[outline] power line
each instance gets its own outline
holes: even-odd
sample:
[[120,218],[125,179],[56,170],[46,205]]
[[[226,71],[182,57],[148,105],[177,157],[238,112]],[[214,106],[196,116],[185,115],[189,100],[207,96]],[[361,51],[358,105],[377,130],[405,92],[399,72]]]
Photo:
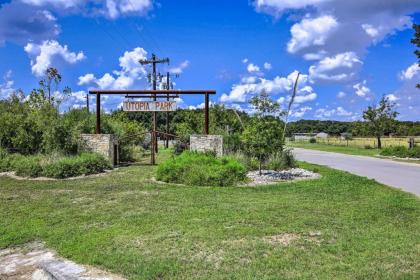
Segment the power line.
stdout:
[[[165,53],[160,47],[157,41],[155,40],[153,34],[147,30],[148,29],[146,25],[143,25],[143,30],[147,33],[150,38],[152,42],[152,44],[154,44],[158,52],[164,55],[165,55]],[[133,11],[137,10],[136,9],[131,1],[132,0],[127,0],[130,5],[131,6]],[[139,34],[141,36],[140,32],[137,28],[136,30]]]

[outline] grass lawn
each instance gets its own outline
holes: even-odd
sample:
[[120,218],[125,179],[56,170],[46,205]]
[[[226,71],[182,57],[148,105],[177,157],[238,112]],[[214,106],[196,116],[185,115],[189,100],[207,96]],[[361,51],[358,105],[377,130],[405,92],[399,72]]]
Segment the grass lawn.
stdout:
[[309,149],[316,150],[346,154],[353,155],[372,156],[376,156],[381,152],[377,149],[367,149],[356,147],[337,146],[319,143],[299,142],[289,142],[286,144],[290,147],[293,147]]
[[302,164],[306,168],[320,170],[322,179],[279,184],[265,187],[190,187],[157,184],[150,180],[156,167],[141,165],[121,168],[103,176],[85,179],[61,181],[20,181],[0,176],[0,249],[40,239],[63,256],[80,263],[94,265],[125,276],[130,279],[395,279],[419,279],[420,202],[417,197],[350,174],[312,165]]

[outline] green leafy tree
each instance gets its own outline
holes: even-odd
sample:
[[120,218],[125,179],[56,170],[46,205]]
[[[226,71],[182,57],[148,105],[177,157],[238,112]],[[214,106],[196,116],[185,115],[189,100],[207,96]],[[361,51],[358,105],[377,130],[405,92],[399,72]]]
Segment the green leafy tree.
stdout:
[[241,139],[243,141],[245,153],[249,156],[255,158],[259,161],[259,170],[261,175],[262,166],[265,161],[273,154],[281,152],[283,147],[282,136],[282,126],[280,122],[276,119],[272,117],[266,117],[262,118],[254,117],[250,121],[246,126],[242,134]]
[[262,164],[272,155],[282,151],[283,146],[282,127],[281,122],[274,116],[281,114],[279,104],[273,101],[269,96],[266,91],[263,91],[259,94],[251,99],[250,104],[255,108],[255,116],[247,123],[240,139],[243,140],[245,152],[250,156],[256,158],[259,162],[259,171],[261,176]]
[[384,134],[386,132],[391,130],[395,123],[395,120],[399,113],[394,110],[395,104],[390,101],[387,97],[383,96],[377,106],[370,106],[363,112],[363,116],[364,120],[368,122],[370,130],[377,139],[378,143],[377,144],[378,149],[382,148],[381,142],[381,138]]
[[256,112],[254,113],[259,117],[264,117],[270,115],[275,115],[280,112],[280,106],[278,102],[273,101],[265,90],[262,90],[259,95],[254,96],[250,101],[251,106],[252,105]]
[[[418,59],[418,63],[420,67],[420,25],[418,24],[413,24],[413,28],[415,32],[413,39],[411,40],[411,44],[412,43],[417,46],[417,48],[414,52]],[[420,84],[417,84],[417,88],[420,88]]]

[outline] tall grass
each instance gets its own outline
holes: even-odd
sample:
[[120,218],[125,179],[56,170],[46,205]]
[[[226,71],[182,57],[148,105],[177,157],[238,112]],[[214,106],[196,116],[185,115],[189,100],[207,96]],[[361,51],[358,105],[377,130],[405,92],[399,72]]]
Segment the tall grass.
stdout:
[[243,181],[246,179],[246,168],[238,161],[230,157],[217,157],[213,154],[209,153],[202,153],[185,151],[180,156],[175,156],[159,165],[157,172],[157,179],[165,182],[174,183],[179,183],[188,185],[209,186],[231,186]]
[[39,155],[31,156],[25,156],[18,154],[9,154],[0,152],[0,172],[13,171],[19,176],[30,177],[38,177],[42,176],[54,178],[65,178],[100,173],[108,169],[112,169],[110,162],[100,155],[93,153],[83,153],[77,156],[67,156],[67,157],[58,155],[44,156]]

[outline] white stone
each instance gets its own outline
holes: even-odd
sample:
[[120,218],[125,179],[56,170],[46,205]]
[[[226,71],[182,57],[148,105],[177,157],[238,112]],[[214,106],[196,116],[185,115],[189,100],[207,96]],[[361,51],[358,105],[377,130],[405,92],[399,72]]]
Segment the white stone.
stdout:
[[223,136],[221,135],[191,135],[190,138],[190,151],[206,152],[211,151],[211,152],[215,152],[217,156],[222,156],[223,154]]

